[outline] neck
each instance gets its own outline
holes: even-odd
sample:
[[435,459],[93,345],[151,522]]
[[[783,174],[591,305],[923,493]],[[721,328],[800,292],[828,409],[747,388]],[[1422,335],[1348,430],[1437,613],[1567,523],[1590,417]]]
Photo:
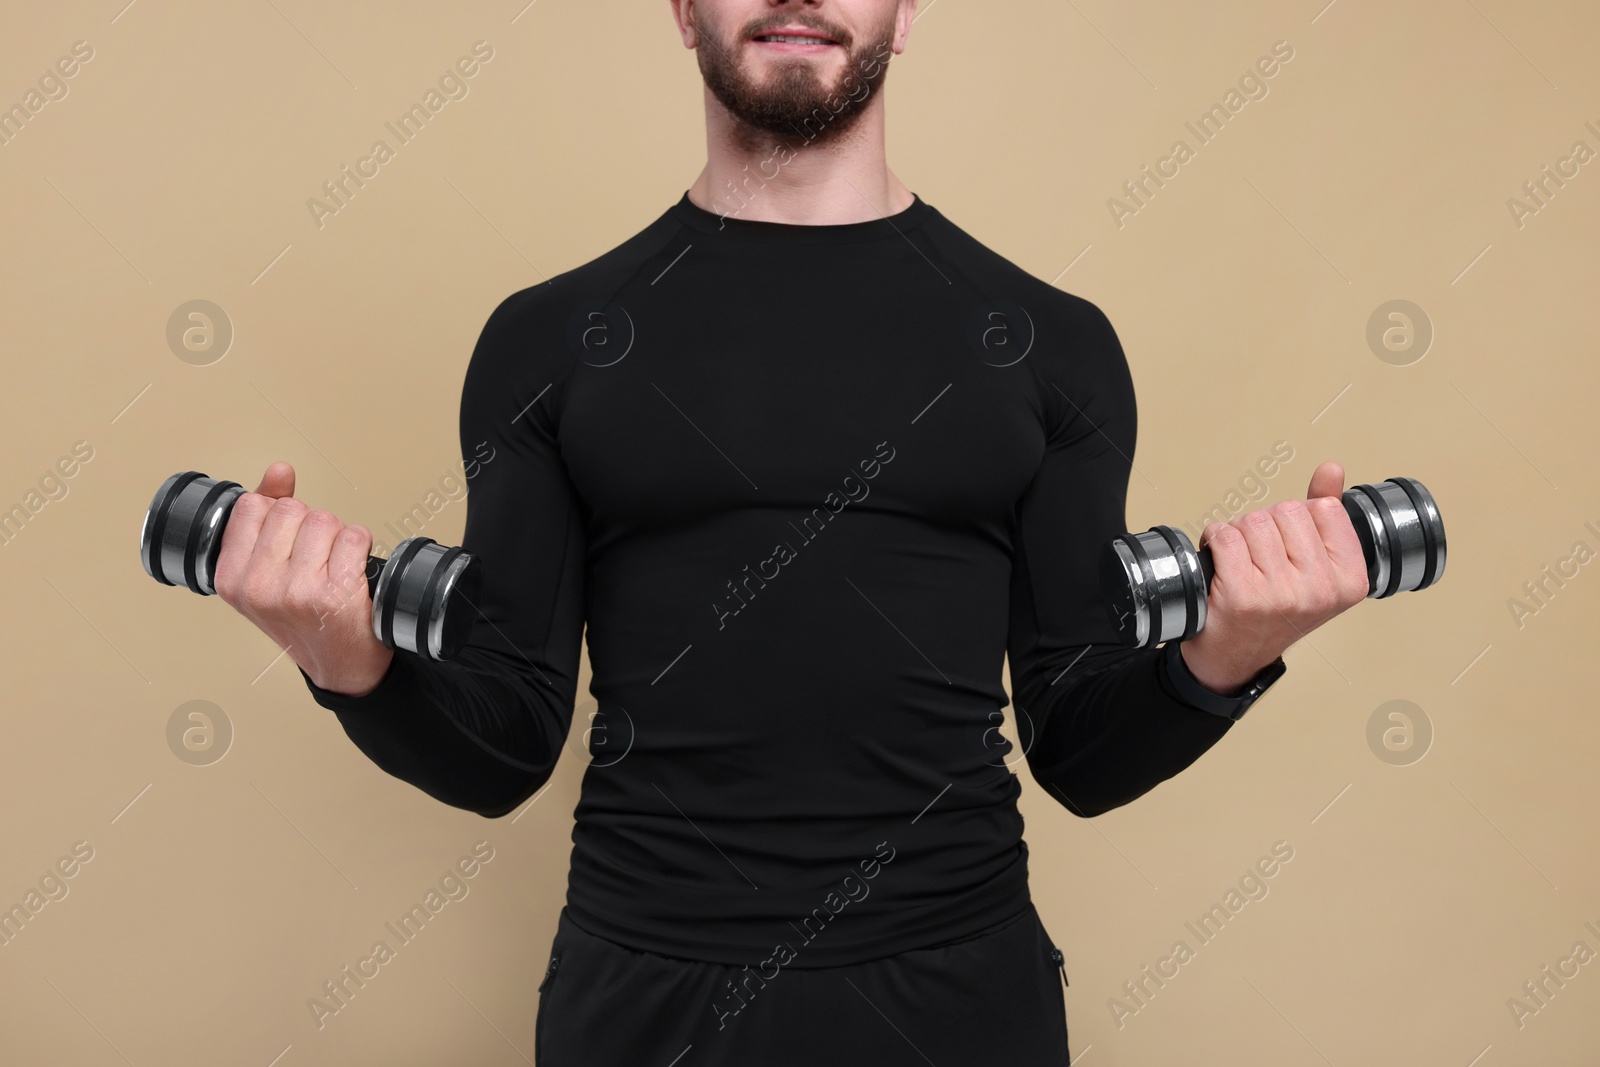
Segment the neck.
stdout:
[[849,130],[823,140],[808,140],[803,129],[784,136],[745,128],[706,90],[708,162],[688,191],[691,202],[708,211],[736,219],[808,225],[843,224],[877,219],[903,211],[913,203],[912,194],[889,169],[886,162],[882,97],[876,94]]

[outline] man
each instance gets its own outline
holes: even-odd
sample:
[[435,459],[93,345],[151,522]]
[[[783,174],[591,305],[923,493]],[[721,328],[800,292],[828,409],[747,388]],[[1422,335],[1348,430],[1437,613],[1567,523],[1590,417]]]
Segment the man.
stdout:
[[459,423],[463,454],[477,455],[462,546],[482,559],[486,577],[470,646],[447,664],[394,655],[371,636],[364,587],[342,597],[339,576],[360,575],[372,535],[293,499],[293,470],[279,463],[234,508],[218,565],[217,592],[291,652],[314,696],[376,764],[444,802],[494,818],[514,811],[548,780],[570,726],[585,622],[598,707],[573,835],[569,887],[542,986],[534,1037],[540,1065],[903,1063],[1042,1065],[1068,1062],[1063,961],[1030,902],[1017,783],[998,732],[1007,653],[1029,769],[1070,812],[1087,818],[1133,800],[1192,763],[1233,725],[1189,696],[1237,694],[1296,639],[1365,596],[1366,566],[1340,501],[1342,469],[1319,465],[1306,499],[1206,526],[1216,568],[1207,627],[1176,661],[1120,646],[1097,593],[1097,551],[1125,526],[1124,503],[1137,426],[1131,375],[1111,325],[1095,305],[1036,280],[969,236],[898,181],[884,162],[884,77],[911,30],[915,0],[672,0],[672,16],[704,73],[709,161],[686,195],[628,241],[580,268],[507,297],[487,320],[466,372]]

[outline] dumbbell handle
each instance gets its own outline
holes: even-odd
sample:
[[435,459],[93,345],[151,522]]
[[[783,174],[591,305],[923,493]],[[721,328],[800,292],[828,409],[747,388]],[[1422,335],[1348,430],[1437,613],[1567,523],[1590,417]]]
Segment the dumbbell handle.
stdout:
[[[1372,535],[1370,522],[1362,507],[1370,498],[1366,487],[1355,486],[1342,493],[1341,501],[1361,545],[1368,572],[1368,597],[1380,595],[1392,595],[1399,582],[1401,569],[1380,558],[1379,546]],[[1197,557],[1207,592],[1214,577],[1214,566],[1211,547],[1207,545],[1198,550]],[[1398,539],[1392,520],[1387,520],[1387,513],[1374,509],[1373,513],[1389,523],[1387,544],[1395,544]],[[1419,527],[1423,537],[1430,542],[1435,538],[1433,527],[1423,522]],[[1432,583],[1432,576],[1426,576],[1422,582],[1424,586]]]
[[[1211,547],[1207,545],[1198,549],[1197,558],[1204,581],[1204,588],[1208,591],[1213,580],[1215,571]],[[1369,540],[1363,539],[1363,549],[1366,556],[1369,572],[1369,597],[1373,591],[1372,585],[1374,576],[1372,570],[1374,548]],[[1348,514],[1354,505],[1348,498],[1343,501]],[[1356,523],[1356,516],[1351,515],[1352,525],[1357,529],[1359,538],[1361,529]],[[1347,498],[1349,492],[1354,492],[1353,488],[1347,491]]]
[[[1204,588],[1208,593],[1212,583],[1215,571],[1211,547],[1207,545],[1197,549],[1197,559],[1204,581]],[[1363,543],[1364,553],[1371,553],[1372,549]],[[1347,514],[1352,505],[1347,499],[1345,503]],[[1372,591],[1369,572],[1369,596]],[[1355,524],[1355,516],[1351,516],[1353,527]]]

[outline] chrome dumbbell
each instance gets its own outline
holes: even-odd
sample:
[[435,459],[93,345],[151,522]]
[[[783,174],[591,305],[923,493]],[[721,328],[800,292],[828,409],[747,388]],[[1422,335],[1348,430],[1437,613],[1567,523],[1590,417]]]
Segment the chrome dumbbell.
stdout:
[[[1158,525],[1144,533],[1122,533],[1103,546],[1100,563],[1100,582],[1108,614],[1122,642],[1133,647],[1147,647],[1169,641],[1188,639],[1204,629],[1209,585],[1214,573],[1209,545],[1197,552],[1185,531]],[[1446,538],[1438,508],[1430,492],[1414,478],[1394,477],[1380,483],[1355,485],[1342,493],[1342,503],[1360,541],[1366,562],[1370,598],[1385,598],[1401,591],[1421,590],[1437,582],[1446,564]]]
[[[470,635],[474,601],[481,583],[481,564],[461,548],[441,546],[429,538],[417,536],[402,540],[387,559],[369,556],[365,573],[372,606],[372,631],[380,642],[392,649],[414,653],[429,661],[454,657]],[[170,476],[157,491],[145,515],[141,536],[141,559],[146,573],[165,585],[184,585],[200,595],[213,595],[215,569],[226,523],[236,501],[246,490],[236,482],[217,480],[194,470]]]

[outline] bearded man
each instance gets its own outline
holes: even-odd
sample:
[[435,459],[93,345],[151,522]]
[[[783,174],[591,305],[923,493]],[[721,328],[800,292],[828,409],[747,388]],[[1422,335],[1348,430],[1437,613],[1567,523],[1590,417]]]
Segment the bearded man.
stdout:
[[[1216,569],[1205,630],[1176,649],[1123,647],[1100,599],[1096,561],[1104,542],[1121,532],[1137,422],[1131,374],[1113,328],[1098,306],[1026,274],[912,193],[885,165],[885,83],[913,28],[916,0],[671,0],[671,14],[703,73],[708,162],[684,195],[628,240],[586,264],[506,297],[487,319],[465,374],[460,419],[462,455],[491,455],[471,480],[463,544],[486,574],[468,647],[445,663],[392,652],[372,636],[366,600],[330,615],[305,593],[364,566],[372,534],[294,500],[292,468],[278,463],[235,506],[217,567],[217,591],[291,651],[313,696],[379,767],[447,804],[497,818],[515,811],[547,784],[569,730],[579,730],[590,755],[575,813],[567,894],[540,987],[534,1038],[539,1067],[892,1064],[1045,1066],[1069,1063],[1064,961],[1031,902],[1016,762],[1074,815],[1089,818],[1130,802],[1188,767],[1232,728],[1231,700],[1281,662],[1286,645],[1366,595],[1365,562],[1339,501],[1343,469],[1322,463],[1309,497],[1206,527]],[[587,640],[597,712],[573,725],[580,655]],[[1012,704],[1021,755],[997,727]]]

